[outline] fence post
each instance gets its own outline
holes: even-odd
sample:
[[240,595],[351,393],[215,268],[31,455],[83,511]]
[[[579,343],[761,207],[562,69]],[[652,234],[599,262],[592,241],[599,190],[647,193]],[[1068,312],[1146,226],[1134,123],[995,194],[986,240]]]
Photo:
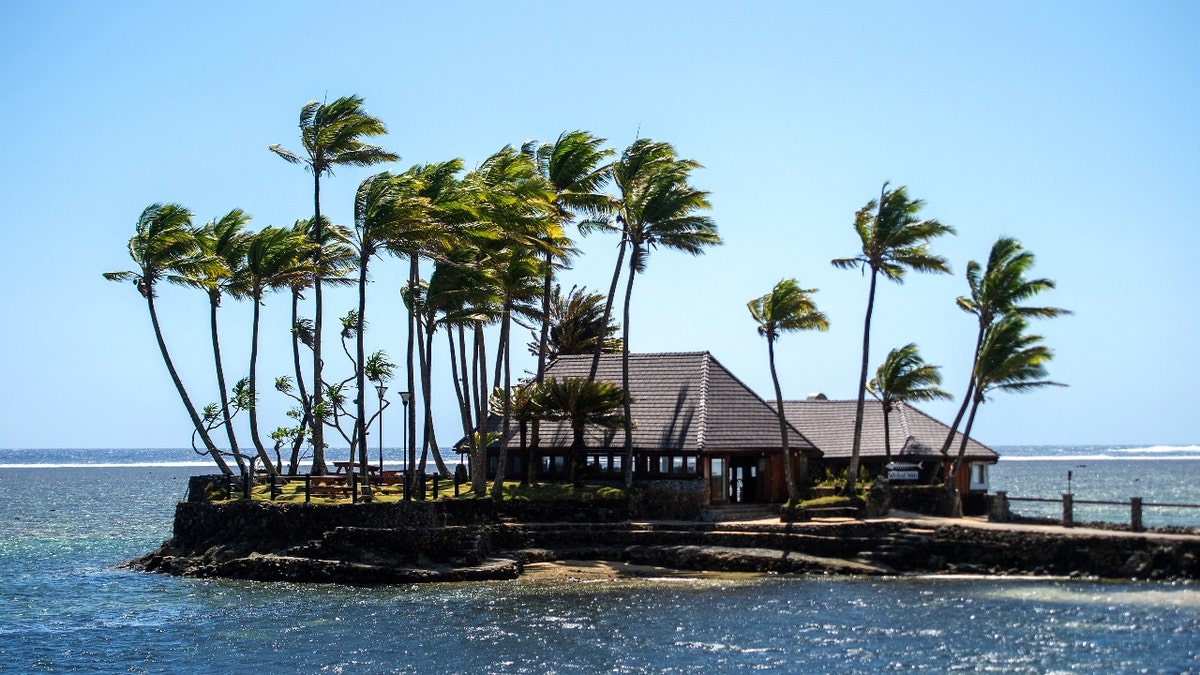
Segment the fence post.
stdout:
[[989,521],[996,522],[1009,522],[1011,519],[1011,513],[1006,491],[997,491],[990,501],[988,517]]
[[436,502],[439,496],[439,474],[434,473],[432,481],[433,487],[433,498]]
[[311,498],[311,474],[306,472],[305,477],[305,503],[309,503]]
[[1063,493],[1062,497],[1063,507],[1062,525],[1065,527],[1074,527],[1073,510],[1073,494],[1069,493]]
[[1142,497],[1136,496],[1131,498],[1131,530],[1135,532],[1140,532],[1144,530],[1142,513],[1143,501]]

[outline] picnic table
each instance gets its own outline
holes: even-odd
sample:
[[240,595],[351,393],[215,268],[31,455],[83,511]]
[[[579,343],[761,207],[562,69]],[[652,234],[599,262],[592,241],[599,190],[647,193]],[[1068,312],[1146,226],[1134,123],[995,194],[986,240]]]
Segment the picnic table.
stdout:
[[[335,461],[333,463],[335,470],[335,474],[346,474],[350,473],[352,469],[355,469],[360,466],[357,462],[341,461]],[[367,466],[369,474],[374,475],[378,473],[380,469],[379,466],[368,464]]]

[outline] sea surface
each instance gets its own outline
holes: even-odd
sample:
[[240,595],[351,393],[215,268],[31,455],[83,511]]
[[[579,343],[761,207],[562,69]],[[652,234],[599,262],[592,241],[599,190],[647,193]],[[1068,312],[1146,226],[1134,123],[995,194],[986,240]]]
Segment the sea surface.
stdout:
[[[0,450],[0,672],[29,673],[471,673],[722,672],[739,670],[826,673],[983,671],[1005,673],[1200,673],[1200,587],[1193,584],[1129,583],[990,577],[863,579],[844,577],[745,576],[725,579],[645,579],[606,581],[517,580],[502,582],[364,587],[184,579],[115,569],[116,564],[153,549],[170,536],[174,505],[186,492],[187,476],[212,470],[189,450]],[[991,472],[992,487],[1016,496],[1056,497],[1067,489],[1067,470],[1076,499],[1199,502],[1200,447],[1094,447],[999,448],[1004,458]],[[1147,524],[1200,525],[1198,509],[1147,509]],[[1077,519],[1102,519],[1085,511],[1077,505]],[[1127,510],[1118,509],[1113,520],[1127,520]],[[1022,512],[1041,504],[1013,503]]]

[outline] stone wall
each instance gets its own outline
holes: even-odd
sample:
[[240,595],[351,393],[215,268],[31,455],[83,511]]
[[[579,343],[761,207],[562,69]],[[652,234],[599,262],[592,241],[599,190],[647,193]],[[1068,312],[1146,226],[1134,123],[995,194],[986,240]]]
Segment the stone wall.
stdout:
[[647,481],[636,483],[630,493],[629,508],[631,516],[643,519],[668,520],[698,520],[709,501],[707,481],[694,479],[692,480],[675,480]]

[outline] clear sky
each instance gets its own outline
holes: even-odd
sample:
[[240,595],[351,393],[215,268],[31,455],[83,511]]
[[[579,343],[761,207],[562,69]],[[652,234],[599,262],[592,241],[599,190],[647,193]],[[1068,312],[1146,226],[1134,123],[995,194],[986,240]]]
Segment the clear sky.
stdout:
[[[961,397],[968,373],[976,324],[954,305],[968,260],[983,260],[998,235],[1015,236],[1038,256],[1035,272],[1060,284],[1040,301],[1074,310],[1074,316],[1033,325],[1056,353],[1049,372],[1070,388],[996,397],[981,408],[974,435],[988,444],[1200,444],[1193,386],[1199,371],[1195,256],[1200,244],[1196,205],[1200,171],[1200,4],[1192,2],[639,2],[92,2],[0,0],[0,126],[4,132],[0,256],[0,447],[180,447],[189,443],[190,425],[156,350],[144,302],[132,286],[105,282],[100,273],[131,268],[126,245],[141,209],[154,202],[181,202],[203,222],[239,206],[253,215],[255,228],[311,216],[311,177],[266,150],[273,142],[298,151],[298,111],[307,100],[358,94],[390,130],[380,143],[403,157],[394,169],[461,156],[469,168],[505,145],[586,128],[620,150],[640,136],[666,141],[704,165],[693,183],[711,192],[712,215],[727,243],[701,257],[657,251],[635,284],[631,347],[635,352],[707,350],[761,395],[771,395],[766,349],[744,305],[786,276],[814,288],[832,331],[784,336],[778,356],[785,397],[855,397],[868,281],[856,271],[837,271],[829,260],[859,252],[852,215],[889,180],[928,202],[923,213],[959,230],[933,247],[951,261],[955,274],[880,285],[872,342],[874,364],[892,347],[917,341],[926,360],[943,366],[947,389]],[[197,403],[216,401],[204,295],[194,290],[163,287],[160,300],[167,342]],[[398,261],[383,262],[369,292],[369,347],[403,355]],[[580,241],[584,256],[562,282],[605,290],[616,254],[616,237],[595,235]],[[248,367],[250,305],[226,300],[221,312],[228,377],[236,380]],[[288,374],[287,299],[266,298],[261,373]],[[350,225],[354,190],[368,171],[349,169],[323,182],[323,211]],[[444,444],[458,436],[453,398],[440,360],[437,427]],[[282,422],[283,402],[264,392],[264,427]],[[327,304],[333,317],[353,306],[353,296],[333,294]],[[399,415],[388,418],[386,445],[399,445]],[[924,406],[949,421],[957,402]],[[326,360],[335,374],[347,368],[333,349]]]

